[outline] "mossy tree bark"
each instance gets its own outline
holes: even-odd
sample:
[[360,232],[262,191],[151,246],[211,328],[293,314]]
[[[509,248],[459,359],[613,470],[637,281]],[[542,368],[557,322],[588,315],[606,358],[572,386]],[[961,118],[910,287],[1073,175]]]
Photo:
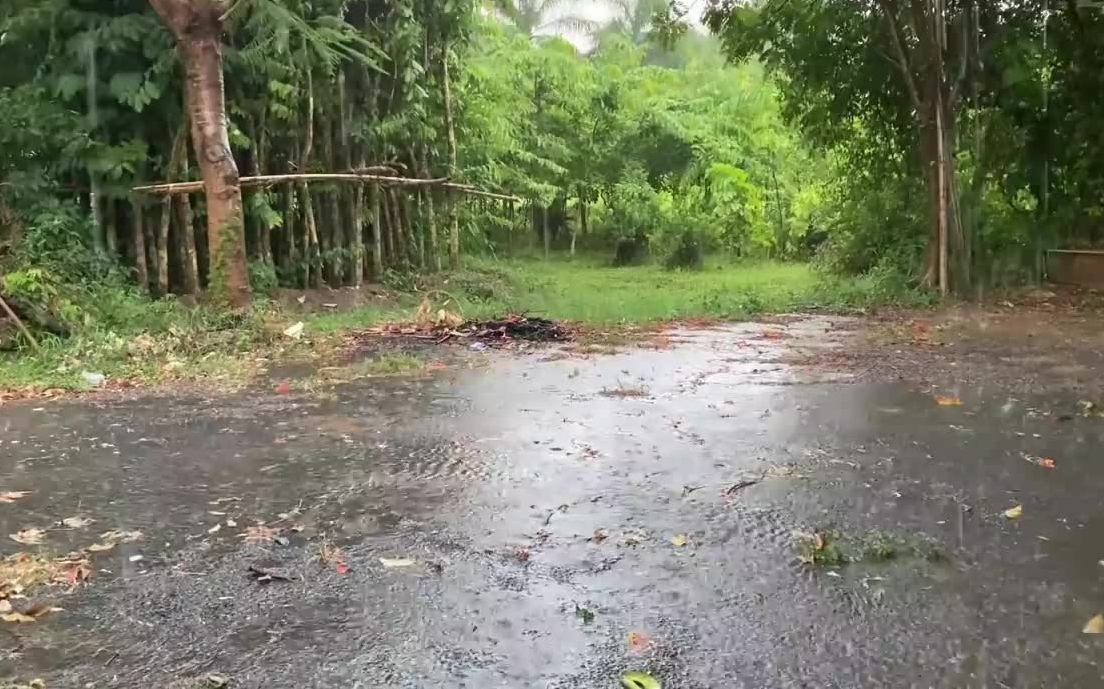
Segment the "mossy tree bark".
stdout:
[[150,0],[151,5],[175,37],[185,71],[185,102],[191,118],[193,144],[205,188],[208,224],[207,247],[209,258],[208,288],[214,299],[238,308],[249,307],[251,299],[245,243],[244,216],[238,169],[230,148],[225,107],[222,36],[224,16],[229,8],[228,3],[217,0]]

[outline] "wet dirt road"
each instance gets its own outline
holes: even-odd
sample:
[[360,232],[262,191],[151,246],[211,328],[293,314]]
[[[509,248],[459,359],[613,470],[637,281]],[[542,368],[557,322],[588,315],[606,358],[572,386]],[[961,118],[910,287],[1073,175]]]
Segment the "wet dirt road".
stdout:
[[[834,323],[812,319],[775,326],[751,325],[671,334],[670,347],[583,358],[555,354],[470,353],[461,364],[418,378],[361,381],[323,393],[272,394],[6,405],[0,413],[0,489],[34,492],[0,508],[0,534],[83,515],[97,521],[83,529],[50,528],[40,549],[59,554],[96,543],[107,530],[142,530],[144,539],[91,555],[95,577],[74,592],[55,586],[31,594],[63,609],[34,624],[0,624],[0,678],[44,678],[47,687],[203,686],[199,679],[218,672],[234,687],[476,687],[605,689],[628,670],[648,670],[668,689],[812,687],[1096,687],[1104,680],[1102,637],[1081,634],[1085,622],[1104,609],[1103,419],[1078,416],[1075,398],[1013,397],[995,386],[940,390],[853,381],[849,375],[780,364],[792,342],[831,349]],[[802,564],[793,532],[824,532],[831,544],[804,550],[825,562]],[[295,580],[258,583],[246,571],[251,564],[290,575]],[[350,571],[341,573],[325,543],[341,549]],[[940,406],[932,395],[961,397],[961,406]],[[29,549],[5,537],[0,554]],[[1054,458],[1051,468],[1025,459]],[[1003,515],[1022,504],[1021,518]]]

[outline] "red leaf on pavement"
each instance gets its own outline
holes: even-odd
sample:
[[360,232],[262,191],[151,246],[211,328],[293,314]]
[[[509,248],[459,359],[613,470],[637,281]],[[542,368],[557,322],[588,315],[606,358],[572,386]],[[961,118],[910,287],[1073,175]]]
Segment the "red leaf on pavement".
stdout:
[[284,380],[275,387],[275,392],[278,394],[285,395],[290,393],[291,389],[291,384],[289,380]]
[[343,561],[339,561],[335,564],[335,568],[338,573],[343,575],[349,573],[350,569],[349,565]]

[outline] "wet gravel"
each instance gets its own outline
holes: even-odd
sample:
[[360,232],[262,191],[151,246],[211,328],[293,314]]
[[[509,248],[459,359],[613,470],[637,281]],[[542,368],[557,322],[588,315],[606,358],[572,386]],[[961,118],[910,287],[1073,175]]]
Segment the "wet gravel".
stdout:
[[[936,390],[914,383],[860,382],[853,369],[794,366],[792,350],[833,352],[848,345],[837,320],[816,318],[677,332],[675,345],[588,357],[480,352],[424,377],[359,381],[319,393],[164,396],[48,404],[7,404],[0,413],[0,489],[34,492],[0,508],[0,534],[84,514],[97,522],[81,530],[52,528],[42,549],[60,554],[96,543],[108,529],[143,530],[145,539],[92,555],[96,575],[86,587],[30,592],[64,610],[33,624],[0,624],[0,677],[15,681],[41,676],[49,687],[179,687],[218,672],[234,687],[480,687],[583,689],[615,687],[626,670],[648,670],[668,689],[791,687],[1091,687],[1104,680],[1100,638],[1081,634],[1083,623],[1104,609],[1102,419],[1077,415],[1077,396],[1064,391],[1029,396],[994,383]],[[850,565],[811,567],[799,561],[793,531],[828,533],[849,549]],[[259,583],[248,567],[278,568],[293,580]],[[886,558],[865,552],[879,538],[900,546]],[[957,395],[963,404],[940,407],[933,395]],[[1002,516],[1012,505],[1024,505],[1019,520]],[[5,538],[3,556],[26,548]],[[1054,457],[1054,469],[1024,460]],[[939,557],[912,552],[921,543]]]

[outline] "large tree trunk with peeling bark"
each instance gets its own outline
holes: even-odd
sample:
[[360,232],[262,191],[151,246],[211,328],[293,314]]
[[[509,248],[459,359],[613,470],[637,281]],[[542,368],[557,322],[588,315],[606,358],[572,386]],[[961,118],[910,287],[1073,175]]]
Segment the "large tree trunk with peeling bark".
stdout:
[[238,169],[229,145],[223,81],[223,58],[221,37],[227,4],[219,0],[149,0],[152,6],[173,34],[185,69],[185,102],[191,118],[193,142],[206,193],[208,222],[207,235],[209,270],[208,287],[216,300],[224,301],[235,307],[247,307],[251,301],[245,245],[244,216]]

